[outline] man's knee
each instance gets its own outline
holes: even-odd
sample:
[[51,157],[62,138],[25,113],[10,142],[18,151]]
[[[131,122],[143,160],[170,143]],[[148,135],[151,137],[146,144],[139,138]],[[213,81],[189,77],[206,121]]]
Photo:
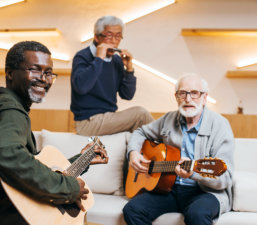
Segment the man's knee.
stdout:
[[211,225],[213,224],[211,216],[211,213],[206,210],[201,209],[194,207],[193,207],[185,213],[184,214],[184,218],[185,224],[194,225],[208,224]]
[[138,117],[142,122],[144,124],[146,124],[152,122],[154,120],[150,112],[143,107],[141,106],[137,106],[133,107],[134,109],[134,111],[135,109],[137,113],[136,113]]
[[124,221],[125,220],[127,224],[130,224],[130,221],[133,221],[133,218],[135,218],[135,211],[133,209],[133,205],[132,207],[129,201],[124,207],[123,210]]
[[123,213],[125,217],[133,217],[133,216],[137,210],[135,210],[135,206],[132,206],[134,205],[130,203],[132,202],[128,202],[124,207],[123,209]]
[[140,214],[144,214],[143,210],[144,210],[143,206],[142,208],[140,204],[134,204],[132,203],[134,202],[130,201],[124,206],[123,211],[123,213],[125,217],[129,217],[131,218],[135,216]]

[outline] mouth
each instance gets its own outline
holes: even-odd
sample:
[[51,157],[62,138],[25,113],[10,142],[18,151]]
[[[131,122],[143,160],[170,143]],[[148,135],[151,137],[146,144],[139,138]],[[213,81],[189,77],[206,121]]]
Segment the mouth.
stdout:
[[45,86],[31,85],[31,88],[32,90],[35,94],[44,96],[47,90],[47,87]]
[[37,92],[45,92],[45,87],[35,86],[31,86],[31,88],[35,90]]
[[185,105],[183,106],[184,110],[196,109],[194,108],[197,108],[193,105]]
[[51,86],[46,83],[40,82],[34,82],[32,81],[29,88],[29,94],[30,98],[32,101],[33,102],[41,102],[46,95],[47,92],[50,87]]

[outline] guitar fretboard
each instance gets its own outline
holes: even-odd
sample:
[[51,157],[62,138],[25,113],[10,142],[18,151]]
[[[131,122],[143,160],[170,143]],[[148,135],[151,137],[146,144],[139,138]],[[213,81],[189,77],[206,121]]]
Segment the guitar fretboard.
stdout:
[[[152,173],[172,172],[175,172],[175,168],[179,163],[179,161],[154,161],[154,162],[150,164],[149,168],[149,172]],[[192,163],[192,160],[189,160],[185,161],[180,165],[184,170],[189,171],[190,171]]]
[[95,145],[97,145],[96,141],[91,147],[87,150],[76,160],[69,166],[66,170],[67,175],[75,177],[78,177],[84,170],[89,165],[93,158],[95,158],[96,154],[95,155],[94,149]]

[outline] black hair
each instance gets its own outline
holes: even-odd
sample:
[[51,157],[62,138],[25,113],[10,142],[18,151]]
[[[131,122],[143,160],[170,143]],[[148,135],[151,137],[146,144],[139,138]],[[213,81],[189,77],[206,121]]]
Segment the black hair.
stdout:
[[35,41],[23,41],[15,44],[8,52],[6,57],[5,70],[8,68],[15,69],[19,69],[20,64],[25,61],[25,54],[24,56],[25,51],[38,51],[51,55],[51,53],[47,47],[40,43]]

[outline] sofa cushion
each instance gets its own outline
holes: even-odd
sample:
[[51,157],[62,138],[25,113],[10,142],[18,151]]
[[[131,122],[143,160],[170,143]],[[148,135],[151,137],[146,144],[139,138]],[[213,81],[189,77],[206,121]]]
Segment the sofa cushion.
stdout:
[[125,221],[124,220],[122,210],[125,205],[128,201],[128,199],[124,196],[118,196],[102,194],[94,194],[95,203],[93,207],[87,212],[87,220],[96,223],[107,225],[126,225]]
[[34,136],[35,138],[37,151],[40,152],[42,149],[43,148],[42,143],[42,139],[41,132],[39,131],[33,131]]
[[257,153],[256,149],[257,143],[257,138],[235,138],[235,157],[234,155],[235,163],[235,171],[241,171],[257,173],[257,165],[256,161],[257,157]]
[[[109,194],[122,195],[124,194],[123,183],[123,169],[125,158],[128,132],[124,132],[120,133],[111,135],[99,136],[101,142],[105,145],[109,158],[108,164],[91,165],[87,173],[83,174],[82,176],[92,191],[92,192],[97,193]],[[42,146],[52,145],[59,149],[63,153],[65,157],[69,158],[74,155],[79,153],[83,147],[89,143],[89,137],[77,135],[73,133],[55,132],[51,132],[43,129],[41,133],[42,137]]]
[[256,193],[257,187],[257,175],[256,173],[244,172],[235,172],[234,177],[234,183],[233,190],[234,194],[233,199],[233,210],[237,211],[250,212],[257,212],[257,197]]
[[225,213],[221,215],[217,222],[216,221],[215,225],[256,225],[257,223],[257,215],[256,213],[248,212],[235,212],[232,211]]
[[[92,221],[96,223],[107,225],[126,225],[124,219],[122,210],[125,205],[128,201],[128,199],[124,196],[116,196],[100,194],[95,194],[94,196],[95,200],[95,204],[94,205],[87,213],[87,219],[88,221]],[[183,218],[184,218],[182,214],[180,213],[166,213],[157,218],[154,222],[153,220],[153,225],[165,225],[163,224],[172,225],[184,225]]]

